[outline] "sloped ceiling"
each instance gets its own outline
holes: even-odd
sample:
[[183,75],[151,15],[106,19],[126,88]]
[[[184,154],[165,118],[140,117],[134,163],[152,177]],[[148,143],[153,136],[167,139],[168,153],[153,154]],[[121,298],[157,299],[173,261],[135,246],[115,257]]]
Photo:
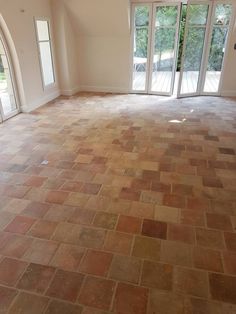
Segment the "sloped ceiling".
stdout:
[[67,10],[73,24],[73,26],[77,34],[81,36],[127,36],[129,33],[129,18],[130,0],[62,0]]

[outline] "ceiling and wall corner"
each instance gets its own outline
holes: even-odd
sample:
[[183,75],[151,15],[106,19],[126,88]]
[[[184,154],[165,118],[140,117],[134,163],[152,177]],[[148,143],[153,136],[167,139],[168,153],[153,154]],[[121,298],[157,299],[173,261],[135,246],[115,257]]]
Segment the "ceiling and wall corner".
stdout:
[[122,92],[126,93],[129,91],[130,77],[130,32],[129,15],[130,4],[129,0],[75,0],[59,0],[63,2],[67,10],[75,32],[77,47],[77,56],[79,65],[78,69],[80,85],[80,89],[84,91],[99,91]]

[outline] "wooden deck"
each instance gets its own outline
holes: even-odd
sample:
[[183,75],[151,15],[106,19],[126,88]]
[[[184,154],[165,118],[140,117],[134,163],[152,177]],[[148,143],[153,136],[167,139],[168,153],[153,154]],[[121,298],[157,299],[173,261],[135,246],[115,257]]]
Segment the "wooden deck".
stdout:
[[[167,71],[157,72],[153,73],[152,91],[156,92],[168,93],[170,90],[172,73]],[[181,93],[186,94],[193,93],[196,89],[197,84],[198,80],[198,72],[190,71],[192,72],[185,72],[183,76],[182,88]],[[218,91],[219,82],[220,78],[221,72],[207,72],[206,81],[204,90],[205,92],[214,93]],[[145,87],[145,72],[134,72],[134,80],[133,89],[138,91],[139,90],[143,90]],[[179,77],[179,73],[177,71],[175,81],[174,94],[177,94],[178,85]]]

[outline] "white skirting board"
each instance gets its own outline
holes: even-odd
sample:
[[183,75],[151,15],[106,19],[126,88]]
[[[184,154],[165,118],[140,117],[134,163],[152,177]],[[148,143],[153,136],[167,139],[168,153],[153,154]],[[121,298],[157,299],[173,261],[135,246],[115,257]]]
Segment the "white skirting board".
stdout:
[[[129,94],[129,90],[125,88],[104,87],[90,86],[82,85],[84,86],[77,87],[70,90],[65,90],[63,91],[57,90],[37,100],[29,105],[28,105],[21,107],[21,111],[24,112],[30,112],[44,105],[60,96],[72,96],[76,94],[81,91],[82,92],[93,92],[110,93],[125,94]],[[236,91],[223,91],[221,94],[222,97],[236,97]]]
[[127,94],[130,92],[129,89],[122,87],[118,87],[100,86],[93,86],[83,85],[81,86],[80,87],[80,91],[87,92],[95,92],[110,93]]
[[221,96],[226,97],[236,97],[236,91],[222,91],[221,94]]
[[72,96],[76,94],[81,91],[81,88],[77,86],[78,87],[71,88],[73,89],[65,90],[61,90],[61,95],[64,96]]
[[57,90],[53,92],[49,94],[48,94],[43,97],[39,99],[38,99],[32,103],[28,104],[30,105],[26,105],[22,107],[21,108],[21,112],[25,112],[27,113],[37,109],[38,108],[44,105],[60,96],[61,94],[59,90]]

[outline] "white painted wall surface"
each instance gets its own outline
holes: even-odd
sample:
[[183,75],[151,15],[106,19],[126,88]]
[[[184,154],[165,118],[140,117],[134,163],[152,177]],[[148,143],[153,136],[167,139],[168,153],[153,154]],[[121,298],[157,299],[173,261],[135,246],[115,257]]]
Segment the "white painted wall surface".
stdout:
[[[51,18],[51,9],[49,0],[5,0],[0,0],[0,13],[6,23],[13,40],[18,58],[22,79],[22,86],[25,99],[21,109],[24,111],[29,111],[55,98],[60,94],[56,78],[56,83],[52,88],[44,90],[43,87],[40,69],[40,65],[38,53],[38,49],[35,32],[34,17],[47,17]],[[53,29],[51,29],[52,33],[53,36]]]

